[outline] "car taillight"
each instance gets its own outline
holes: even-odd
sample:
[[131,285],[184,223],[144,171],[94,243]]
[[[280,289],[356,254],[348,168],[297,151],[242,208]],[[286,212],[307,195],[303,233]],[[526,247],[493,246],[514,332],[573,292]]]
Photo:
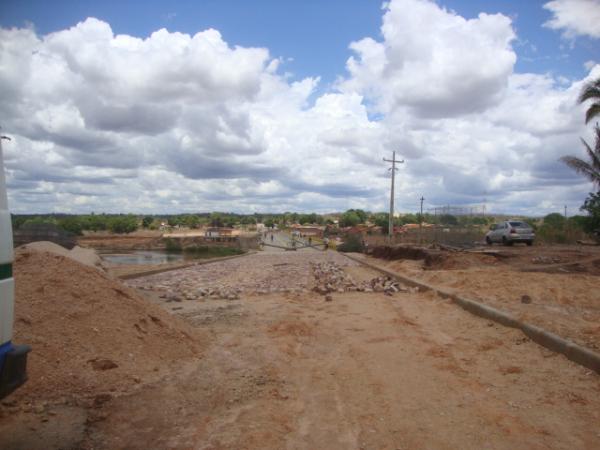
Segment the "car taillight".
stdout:
[[516,229],[512,228],[510,230],[511,235],[512,234],[513,234],[517,233]]

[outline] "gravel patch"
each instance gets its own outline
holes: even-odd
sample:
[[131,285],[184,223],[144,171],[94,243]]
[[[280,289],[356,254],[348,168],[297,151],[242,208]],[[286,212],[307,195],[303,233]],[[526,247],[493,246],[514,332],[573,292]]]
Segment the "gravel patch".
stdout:
[[358,264],[335,252],[312,252],[260,253],[230,260],[195,266],[131,280],[126,283],[135,288],[158,291],[167,302],[179,302],[184,300],[215,299],[237,300],[241,295],[261,295],[273,293],[300,293],[307,292],[315,286],[311,268],[316,264],[334,263],[340,267],[357,266]]

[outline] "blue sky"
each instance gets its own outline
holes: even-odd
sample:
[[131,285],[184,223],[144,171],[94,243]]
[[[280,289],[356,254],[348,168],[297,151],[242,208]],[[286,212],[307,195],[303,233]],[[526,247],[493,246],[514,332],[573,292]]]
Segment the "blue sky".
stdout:
[[0,1],[0,6],[0,94],[7,100],[0,108],[4,129],[16,139],[4,148],[13,211],[23,212],[64,211],[100,211],[169,212],[219,210],[250,212],[258,210],[334,211],[354,207],[384,211],[389,180],[380,159],[395,149],[408,162],[402,167],[397,202],[401,210],[414,210],[424,194],[427,206],[477,204],[487,197],[490,211],[538,214],[580,206],[591,186],[557,161],[564,153],[582,155],[578,137],[590,138],[575,98],[585,81],[600,74],[600,0],[511,1],[455,0],[394,0],[385,3],[365,0],[245,1]]
[[[366,36],[378,36],[381,22],[381,2],[372,0],[312,0],[292,1],[270,0],[242,0],[160,1],[78,0],[49,2],[42,0],[3,0],[0,4],[0,25],[4,27],[20,27],[32,23],[38,33],[45,34],[67,28],[89,17],[95,17],[110,23],[115,32],[145,37],[160,28],[192,34],[208,28],[218,28],[226,41],[236,45],[268,47],[274,57],[293,58],[284,66],[295,78],[320,75],[325,83],[330,83],[344,73],[344,63],[349,56],[348,43]],[[468,19],[476,17],[480,12],[504,14],[512,18],[519,38],[514,48],[520,56],[516,65],[517,71],[550,72],[570,78],[585,76],[584,62],[600,58],[600,47],[597,41],[584,37],[578,37],[576,46],[561,39],[560,34],[541,26],[551,17],[551,12],[542,8],[546,0],[447,0],[439,3]]]
[[362,0],[304,1],[281,1],[269,0],[225,2],[218,0],[164,2],[160,1],[65,1],[53,2],[37,1],[25,2],[8,0],[1,3],[0,22],[3,26],[22,26],[28,22],[33,23],[40,34],[44,34],[66,28],[88,17],[96,17],[110,23],[115,33],[124,33],[144,37],[161,28],[193,34],[203,29],[214,28],[219,30],[226,41],[244,46],[263,46],[268,48],[275,57],[294,58],[286,66],[298,78],[318,75],[331,82],[341,73],[348,55],[348,43],[365,36],[377,34],[381,19],[381,6],[379,2]]

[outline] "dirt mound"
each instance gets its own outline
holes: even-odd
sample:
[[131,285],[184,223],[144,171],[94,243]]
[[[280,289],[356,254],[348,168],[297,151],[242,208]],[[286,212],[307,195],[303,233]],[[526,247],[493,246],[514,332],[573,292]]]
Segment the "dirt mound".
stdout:
[[420,247],[400,246],[378,246],[372,249],[371,255],[378,258],[395,260],[393,259],[404,259],[417,260],[424,259],[431,254],[431,251]]
[[40,252],[48,252],[70,258],[82,264],[83,264],[105,270],[101,259],[94,250],[76,246],[69,250],[55,243],[48,241],[37,241],[19,247],[18,249],[25,250],[34,250]]
[[498,264],[498,260],[494,256],[485,255],[462,253],[436,252],[434,253],[429,253],[425,259],[424,264],[424,268],[428,270],[442,270],[465,269],[472,267],[484,267]]
[[129,390],[133,385],[158,379],[172,364],[200,354],[200,340],[197,333],[185,323],[138,296],[135,291],[108,277],[103,273],[66,257],[47,252],[21,249],[16,252],[15,271],[16,293],[14,342],[30,344],[32,348],[28,362],[29,380],[24,387],[18,390],[14,397],[34,400],[79,397],[94,397],[100,393],[117,393]]
[[121,235],[98,233],[90,233],[83,236],[78,237],[77,242],[81,247],[117,251],[142,250],[156,250],[165,248],[165,243],[159,234],[142,235],[135,233],[128,235]]
[[64,247],[53,242],[47,241],[36,241],[21,246],[16,250],[34,250],[40,252],[48,252],[63,256],[69,256],[70,251]]
[[443,250],[409,246],[378,246],[373,249],[371,255],[377,258],[391,260],[423,260],[423,268],[430,270],[439,270],[462,269],[497,264],[496,258],[486,255],[468,254],[464,252],[457,253]]

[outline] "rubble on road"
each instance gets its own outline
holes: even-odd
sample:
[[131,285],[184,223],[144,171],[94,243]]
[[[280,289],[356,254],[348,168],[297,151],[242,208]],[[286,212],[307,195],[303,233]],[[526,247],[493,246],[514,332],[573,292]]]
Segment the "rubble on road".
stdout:
[[562,262],[560,257],[539,255],[541,256],[532,257],[531,262],[535,264],[554,264]]
[[138,289],[155,291],[167,303],[178,303],[186,301],[239,300],[242,296],[277,294],[298,294],[307,293],[311,290],[323,295],[356,291],[361,292],[381,292],[390,295],[400,292],[417,292],[419,288],[410,288],[398,281],[386,276],[375,277],[369,280],[357,282],[343,268],[359,265],[336,253],[320,253],[279,254],[258,254],[236,259],[189,267],[159,274],[128,280],[127,284]]
[[295,294],[308,293],[313,284],[310,267],[314,261],[335,261],[352,267],[358,264],[334,252],[325,253],[315,252],[301,253],[277,253],[249,255],[242,258],[189,267],[159,274],[128,280],[127,285],[140,289],[159,292],[159,296],[169,302],[220,300],[237,300],[242,296],[276,294]]
[[340,293],[353,291],[364,292],[382,292],[389,295],[400,292],[408,293],[419,292],[419,287],[408,287],[396,280],[388,276],[381,276],[373,278],[369,281],[357,282],[337,264],[333,262],[312,263],[312,269],[316,284],[312,290],[322,295],[325,295],[334,292]]

